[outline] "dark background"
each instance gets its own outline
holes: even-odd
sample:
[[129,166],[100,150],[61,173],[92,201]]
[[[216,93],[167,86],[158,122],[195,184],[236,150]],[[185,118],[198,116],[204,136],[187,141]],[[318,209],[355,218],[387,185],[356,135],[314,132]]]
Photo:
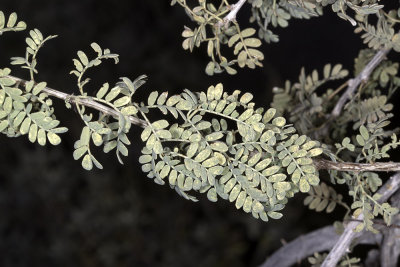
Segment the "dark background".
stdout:
[[[168,187],[155,184],[142,173],[137,161],[141,148],[139,128],[134,127],[131,136],[130,156],[124,159],[126,165],[119,165],[113,153],[105,155],[99,151],[98,156],[105,169],[86,172],[72,157],[73,143],[79,136],[82,125],[76,113],[66,109],[61,101],[56,101],[58,119],[70,129],[59,147],[43,147],[29,142],[26,137],[11,139],[0,135],[0,266],[256,266],[284,242],[324,225],[332,223],[332,217],[307,211],[302,205],[303,195],[290,200],[281,220],[265,223],[237,210],[228,202],[211,203],[202,196],[196,204],[185,200]],[[261,47],[265,55],[264,68],[253,70],[241,70],[235,77],[226,74],[210,77],[203,72],[207,61],[205,46],[191,54],[181,48],[181,32],[184,25],[194,26],[179,6],[170,7],[169,1],[122,0],[116,1],[16,0],[2,0],[0,7],[7,15],[14,11],[27,23],[29,29],[38,28],[44,35],[59,34],[58,38],[47,43],[40,53],[37,80],[46,82],[52,87],[68,93],[77,93],[73,76],[68,74],[73,67],[72,60],[78,50],[90,51],[90,43],[94,41],[120,55],[120,64],[107,63],[90,73],[92,80],[87,89],[96,90],[105,80],[114,83],[122,76],[133,78],[146,73],[150,78],[137,95],[138,100],[143,100],[153,90],[168,91],[172,94],[188,88],[194,91],[204,90],[210,85],[223,81],[226,91],[240,90],[253,92],[258,105],[269,107],[272,86],[283,86],[285,79],[296,80],[302,66],[309,70],[322,67],[326,63],[341,63],[352,71],[353,60],[362,46],[359,36],[353,34],[352,26],[327,10],[325,17],[304,21],[291,21],[288,29],[277,29],[281,42]],[[7,33],[0,37],[0,67],[7,67],[11,56],[24,56],[26,32]],[[250,12],[248,7],[241,9],[239,20],[247,25]],[[27,73],[12,67],[14,75],[28,79]]]

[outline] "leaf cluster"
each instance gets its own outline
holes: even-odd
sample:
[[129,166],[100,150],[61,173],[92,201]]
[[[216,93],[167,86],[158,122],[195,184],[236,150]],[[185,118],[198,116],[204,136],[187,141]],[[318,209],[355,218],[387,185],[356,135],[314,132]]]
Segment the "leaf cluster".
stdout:
[[[369,47],[377,49],[383,46],[400,50],[399,34],[395,34],[394,26],[399,20],[397,11],[392,10],[387,13],[383,10],[383,5],[378,4],[378,0],[360,0],[353,1],[343,0],[317,0],[313,1],[307,0],[248,0],[252,7],[252,14],[249,20],[258,24],[258,36],[254,36],[256,29],[250,28],[242,30],[235,20],[230,26],[225,17],[231,12],[232,6],[225,0],[220,2],[219,6],[208,0],[198,0],[198,6],[190,7],[185,0],[172,0],[171,5],[179,4],[186,13],[198,26],[194,28],[185,26],[182,35],[184,39],[182,45],[185,50],[192,50],[203,43],[207,43],[207,53],[211,60],[206,67],[206,74],[211,75],[225,71],[232,75],[238,73],[234,66],[254,68],[258,66],[263,66],[261,62],[264,58],[263,52],[257,49],[261,44],[260,38],[268,42],[279,42],[279,37],[273,33],[272,28],[281,27],[288,27],[290,18],[307,19],[323,15],[323,7],[330,5],[332,10],[341,18],[348,21],[354,26],[359,25],[355,32],[363,32],[362,37]],[[234,59],[229,60],[220,48],[225,45],[233,48]],[[377,26],[370,25],[367,17],[372,14],[378,17]],[[353,14],[349,15],[349,9]]]
[[[210,62],[206,66],[205,72],[209,75],[226,71],[229,74],[233,75],[237,73],[235,66],[236,65],[242,68],[246,66],[253,69],[257,66],[262,67],[261,61],[264,59],[263,53],[257,48],[261,46],[261,41],[255,36],[256,30],[252,28],[241,29],[238,23],[235,21],[230,25],[223,26],[225,22],[224,18],[231,11],[227,1],[221,1],[221,5],[217,6],[211,1],[198,0],[198,5],[192,8],[187,4],[186,0],[172,0],[171,5],[178,4],[185,9],[186,13],[193,21],[197,23],[197,27],[193,28],[185,26],[181,36],[185,38],[182,45],[185,50],[193,51],[194,47],[198,47],[204,42],[207,46],[207,53],[210,58]],[[234,53],[235,58],[230,60],[228,57],[223,55],[222,46],[234,47]]]
[[26,29],[26,23],[23,21],[18,21],[18,18],[16,13],[14,12],[9,15],[8,19],[6,19],[5,15],[1,10],[0,12],[0,34],[1,36],[4,32],[11,31],[22,31]]
[[[141,120],[144,127],[141,138],[145,145],[139,160],[146,175],[162,186],[167,182],[178,194],[187,199],[197,201],[191,192],[204,193],[213,203],[220,198],[234,203],[235,207],[265,221],[282,218],[281,210],[297,192],[309,193],[303,203],[316,211],[332,212],[338,203],[348,211],[353,210],[353,216],[364,215],[364,222],[357,230],[367,229],[373,231],[373,219],[380,215],[390,225],[391,217],[399,211],[387,203],[379,203],[380,196],[375,192],[382,184],[382,177],[372,172],[328,172],[331,183],[346,184],[353,201],[350,209],[342,200],[342,196],[331,187],[322,182],[312,159],[323,154],[335,161],[351,160],[356,163],[373,163],[390,156],[390,151],[400,144],[395,130],[386,130],[393,115],[390,100],[400,85],[397,63],[385,60],[374,70],[369,80],[361,85],[356,94],[344,108],[343,115],[333,119],[329,115],[338,99],[338,95],[350,82],[345,82],[334,90],[326,86],[344,78],[350,73],[339,64],[324,66],[322,73],[315,70],[308,74],[302,69],[297,83],[287,81],[284,88],[275,88],[272,109],[256,108],[251,94],[237,90],[232,93],[224,91],[223,85],[210,86],[206,92],[193,92],[187,89],[178,95],[169,96],[167,92],[151,92],[146,102],[135,102],[135,93],[147,78],[143,75],[134,80],[124,77],[112,87],[107,81],[92,95],[87,92],[87,84],[91,81],[86,76],[87,70],[99,66],[105,59],[112,59],[117,64],[119,59],[118,55],[92,42],[93,57],[79,50],[71,74],[76,75],[79,94],[66,99],[66,107],[75,107],[84,125],[79,139],[74,143],[73,158],[80,161],[84,169],[103,168],[92,152],[92,146],[101,147],[106,154],[115,149],[118,160],[122,165],[122,156],[127,156],[130,142],[128,134],[133,121]],[[179,4],[197,25],[194,29],[185,26],[183,33],[183,48],[191,51],[203,43],[207,43],[207,53],[210,59],[205,72],[210,75],[225,71],[230,74],[236,74],[235,66],[253,68],[260,65],[265,56],[259,49],[262,38],[268,42],[279,40],[270,27],[286,27],[290,18],[308,19],[322,14],[322,8],[329,5],[340,17],[358,25],[357,32],[363,32],[362,38],[372,49],[391,48],[398,50],[399,39],[394,28],[399,20],[399,12],[390,11],[386,13],[376,0],[321,0],[311,1],[289,0],[252,0],[252,18],[260,27],[257,38],[255,28],[242,29],[236,21],[225,21],[231,8],[227,0],[222,0],[219,6],[205,0],[198,0],[198,5],[192,8],[183,0],[172,0],[171,5]],[[45,82],[36,83],[34,77],[37,72],[37,55],[41,47],[54,36],[44,37],[38,29],[29,32],[25,57],[13,57],[11,63],[29,70],[31,80],[18,84],[8,68],[0,69],[0,131],[12,137],[26,134],[31,142],[60,144],[59,134],[67,131],[56,118]],[[22,30],[27,26],[12,13],[7,22],[0,12],[0,32]],[[355,62],[355,74],[359,74],[374,54],[371,50],[362,50]],[[222,45],[233,49],[234,58],[230,60],[223,56]],[[151,121],[149,114],[156,110],[166,117]],[[367,22],[371,13],[378,17],[376,27]],[[98,115],[92,112],[99,104],[103,108]],[[348,14],[349,8],[356,14],[354,18]],[[322,131],[329,134],[321,138]]]
[[[336,89],[320,89],[326,87],[326,82],[347,77],[348,71],[342,70],[340,64],[333,67],[325,65],[323,79],[320,79],[317,71],[313,71],[311,75],[306,75],[302,69],[298,83],[286,82],[285,88],[274,88],[274,96],[272,106],[282,114],[287,114],[290,121],[300,133],[313,135],[322,142],[328,156],[335,161],[346,161],[371,164],[386,158],[390,158],[390,151],[399,145],[396,130],[387,130],[386,128],[391,122],[393,105],[388,102],[390,98],[398,88],[398,64],[385,59],[373,72],[367,82],[362,84],[356,94],[344,108],[341,116],[332,120],[329,115],[339,97],[335,95],[346,87],[347,82],[341,85]],[[346,184],[349,188],[349,193],[353,198],[353,214],[356,218],[362,212],[364,216],[364,223],[360,225],[358,231],[365,227],[373,232],[372,220],[378,216],[383,216],[386,223],[390,224],[390,219],[398,211],[387,203],[381,204],[377,202],[378,198],[374,194],[382,183],[381,175],[371,172],[358,172],[360,173],[329,171],[330,179],[332,183]],[[310,206],[310,208],[320,210],[328,207],[328,200],[322,198],[329,195],[329,190],[324,191],[319,187],[314,187],[310,196],[305,199],[305,204]],[[355,73],[360,73],[371,58],[372,51],[363,49],[355,62]],[[328,136],[319,133],[324,127]]]
[[337,64],[333,66],[330,64],[325,64],[322,75],[321,76],[317,70],[312,70],[311,74],[307,75],[304,68],[301,69],[298,82],[292,84],[290,81],[286,81],[285,88],[276,87],[272,89],[274,94],[271,106],[278,110],[280,114],[287,114],[289,119],[300,132],[304,134],[311,135],[316,132],[316,130],[322,126],[325,121],[320,118],[332,108],[332,99],[335,99],[336,92],[333,90],[328,88],[324,94],[319,93],[321,87],[325,87],[328,82],[344,79],[349,73],[347,70],[343,69],[341,64]]
[[349,207],[342,201],[343,197],[342,195],[337,193],[334,188],[326,185],[326,184],[322,182],[318,185],[313,186],[311,190],[307,193],[310,194],[304,200],[304,205],[308,206],[310,210],[315,210],[316,212],[320,212],[324,210],[328,213],[332,212],[338,204],[344,207],[349,211]]
[[44,38],[42,34],[38,29],[34,29],[29,32],[30,36],[25,39],[27,45],[26,50],[25,57],[11,57],[11,65],[21,65],[21,68],[29,70],[30,74],[31,80],[34,81],[34,74],[38,74],[38,70],[36,69],[37,63],[37,55],[40,49],[47,41],[57,37],[56,35]]
[[[103,151],[107,153],[115,149],[117,157],[120,163],[123,164],[121,156],[128,156],[128,150],[127,146],[131,143],[127,135],[131,127],[130,116],[136,115],[138,111],[137,104],[132,102],[132,98],[137,89],[145,82],[146,76],[142,75],[133,81],[126,77],[122,77],[120,82],[111,89],[109,83],[104,83],[102,87],[97,91],[96,96],[88,96],[83,87],[91,80],[88,78],[83,78],[86,71],[91,68],[100,65],[104,59],[113,59],[116,65],[118,62],[118,55],[111,53],[109,49],[103,49],[96,43],[92,43],[91,47],[96,54],[95,58],[90,60],[88,56],[82,51],[77,52],[78,58],[72,60],[76,68],[70,72],[77,77],[77,86],[81,95],[74,97],[82,100],[89,99],[98,103],[104,104],[119,114],[118,118],[114,118],[107,114],[101,113],[98,119],[94,119],[92,113],[86,111],[85,106],[77,104],[75,105],[81,118],[85,125],[82,130],[80,138],[74,145],[75,150],[73,154],[75,160],[82,158],[82,165],[84,169],[91,170],[95,166],[101,169],[103,168],[100,162],[96,159],[91,150],[90,145],[92,143],[96,146],[103,146]],[[72,106],[67,102],[67,107]]]
[[323,152],[318,143],[295,133],[295,129],[286,123],[285,119],[276,115],[276,109],[269,109],[265,111],[261,108],[256,109],[251,101],[253,97],[250,93],[241,94],[238,90],[232,94],[224,93],[222,83],[208,88],[207,93],[193,93],[188,90],[181,94],[167,98],[167,94],[150,93],[147,105],[140,108],[143,117],[147,120],[147,111],[157,109],[165,114],[169,113],[183,122],[172,123],[163,119],[150,123],[143,131],[141,137],[146,144],[139,159],[143,171],[158,184],[163,184],[167,181],[173,189],[185,198],[197,201],[194,196],[188,195],[191,190],[207,194],[208,200],[217,201],[218,197],[235,203],[235,207],[251,213],[255,217],[267,221],[268,217],[276,219],[283,215],[279,212],[290,198],[298,191],[309,192],[310,186],[319,184],[318,173],[312,162],[312,157],[318,156]]
[[7,68],[0,69],[0,132],[10,137],[17,137],[23,135],[28,135],[28,139],[32,142],[37,142],[42,146],[46,145],[47,140],[53,145],[57,145],[62,141],[58,134],[68,131],[65,127],[58,127],[60,123],[53,114],[52,101],[42,90],[46,87],[46,82],[36,84],[32,81],[28,82],[20,89],[16,81],[10,78],[11,70]]

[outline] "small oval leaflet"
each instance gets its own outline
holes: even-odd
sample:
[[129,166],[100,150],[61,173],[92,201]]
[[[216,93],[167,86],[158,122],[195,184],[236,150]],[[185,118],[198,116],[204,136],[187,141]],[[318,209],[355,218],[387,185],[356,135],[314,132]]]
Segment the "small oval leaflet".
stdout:
[[216,151],[223,152],[227,152],[228,150],[228,146],[223,142],[218,141],[216,142],[215,142],[211,144],[210,145],[211,148]]
[[273,211],[270,211],[266,214],[269,214],[267,215],[273,219],[279,219],[284,215],[281,213]]
[[91,158],[89,154],[85,155],[85,156],[82,161],[82,167],[87,170],[91,170],[93,167],[92,159]]
[[87,146],[82,146],[84,147],[76,148],[78,149],[74,150],[73,155],[74,160],[77,160],[83,156],[87,151]]
[[240,101],[242,104],[246,104],[248,103],[253,99],[253,95],[250,93],[245,93],[245,95],[244,93],[240,99]]
[[268,123],[275,115],[276,113],[276,109],[272,108],[269,108],[265,113],[263,117],[263,121],[264,123]]
[[315,148],[310,150],[309,149],[308,153],[310,157],[315,157],[322,154],[323,153],[323,149],[321,148]]
[[278,118],[273,119],[272,124],[275,125],[279,127],[283,127],[286,123],[286,119],[282,117],[276,117]]
[[48,132],[47,137],[49,141],[52,145],[57,145],[61,143],[61,139],[60,136],[57,135],[57,134],[50,132]]
[[169,124],[167,120],[159,120],[154,122],[153,121],[152,126],[156,129],[163,129],[167,127],[168,127]]
[[235,205],[237,209],[240,209],[243,205],[245,201],[246,197],[246,195],[245,191],[241,191],[238,197],[237,197]]
[[309,191],[310,190],[310,186],[308,182],[305,180],[307,179],[301,178],[299,184],[299,188],[301,192],[305,193]]
[[37,138],[38,143],[43,146],[46,144],[46,134],[44,130],[43,129],[39,129],[38,133]]
[[212,189],[208,190],[207,195],[207,197],[210,201],[215,202],[218,200],[216,190],[214,188],[210,188]]
[[367,141],[369,138],[369,133],[367,129],[363,124],[360,128],[360,133],[364,140]]

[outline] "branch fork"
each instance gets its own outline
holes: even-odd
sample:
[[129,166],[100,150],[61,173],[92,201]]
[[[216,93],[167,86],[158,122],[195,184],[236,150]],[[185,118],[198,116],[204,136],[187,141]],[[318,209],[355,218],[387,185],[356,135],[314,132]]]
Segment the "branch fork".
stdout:
[[230,6],[231,11],[228,14],[222,21],[218,22],[217,26],[220,28],[224,26],[227,29],[230,23],[231,22],[236,21],[236,17],[238,12],[242,7],[247,0],[239,0],[237,3]]
[[353,94],[357,88],[362,82],[366,82],[373,71],[385,58],[388,53],[391,49],[380,49],[375,55],[372,59],[365,67],[357,77],[348,81],[348,86],[347,90],[343,94],[338,101],[331,114],[330,119],[334,119],[340,115],[344,106],[347,101]]

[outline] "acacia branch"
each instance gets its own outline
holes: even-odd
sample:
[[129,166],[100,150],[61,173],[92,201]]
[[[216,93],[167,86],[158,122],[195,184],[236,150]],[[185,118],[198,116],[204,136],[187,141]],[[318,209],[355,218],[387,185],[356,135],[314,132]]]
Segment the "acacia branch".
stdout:
[[358,75],[356,78],[348,80],[348,85],[349,85],[336,104],[331,114],[330,118],[333,119],[339,116],[344,106],[348,99],[352,97],[353,94],[356,89],[362,82],[366,82],[369,78],[370,75],[375,68],[381,63],[391,49],[380,49],[372,59]]
[[[378,162],[370,164],[364,163],[335,162],[322,159],[314,159],[313,161],[317,169],[322,170],[354,171],[356,172],[365,171],[400,171],[400,163],[392,162]],[[59,91],[49,87],[45,87],[42,91],[50,96],[58,98],[63,100],[72,104],[76,104],[92,108],[112,117],[118,119],[120,114],[119,112],[103,104],[96,101],[89,96],[88,97],[84,97],[72,95]],[[149,124],[145,121],[133,116],[128,116],[131,123],[140,127],[144,128]],[[25,85],[27,81],[10,75],[6,76],[19,84]]]
[[[362,213],[355,219],[358,221],[352,221],[346,226],[344,231],[324,261],[321,267],[332,267],[336,266],[338,262],[348,250],[352,241],[356,238],[362,235],[365,230],[361,232],[354,232],[354,229],[360,224],[359,220],[363,221],[364,216]],[[381,198],[377,201],[380,203],[386,202],[400,187],[400,173],[397,173],[393,176],[379,189],[377,193],[381,194]]]
[[231,5],[231,11],[227,14],[229,15],[225,16],[223,20],[219,22],[218,22],[217,26],[220,27],[224,26],[226,27],[226,29],[230,22],[235,21],[238,12],[244,4],[247,1],[245,0],[240,0],[235,4]]
[[[45,87],[42,91],[49,95],[63,100],[70,103],[85,106],[99,111],[105,114],[113,117],[117,119],[119,118],[120,114],[119,112],[113,109],[94,100],[90,97],[83,98],[79,96],[72,95],[53,89],[49,87]],[[136,117],[128,116],[131,123],[140,127],[145,128],[148,124],[147,122]],[[6,76],[20,84],[24,84],[28,81],[12,76]]]
[[400,171],[400,163],[396,162],[377,162],[369,164],[370,163],[360,163],[340,162],[336,162],[330,161],[323,159],[314,159],[313,162],[317,169],[322,170],[326,170],[349,171],[357,172],[366,171],[374,171],[379,172]]

